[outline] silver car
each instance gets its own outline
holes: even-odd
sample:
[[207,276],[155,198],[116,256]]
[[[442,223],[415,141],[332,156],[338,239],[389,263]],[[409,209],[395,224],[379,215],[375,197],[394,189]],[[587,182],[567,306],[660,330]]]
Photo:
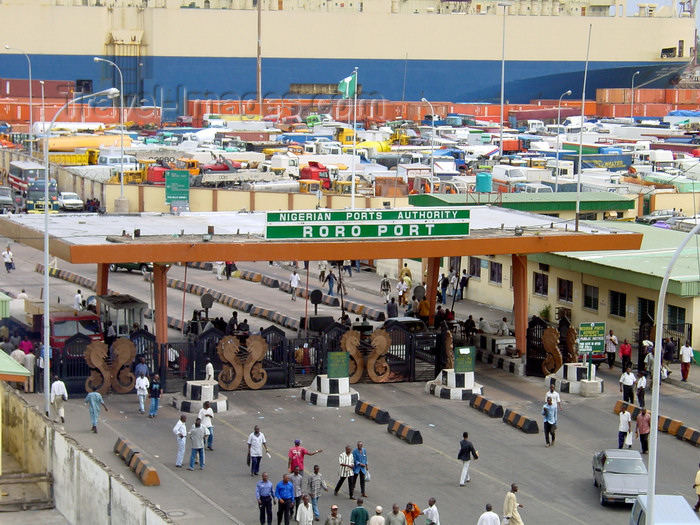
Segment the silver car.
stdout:
[[647,469],[639,452],[635,450],[625,449],[607,449],[595,454],[592,461],[594,486],[600,487],[600,502],[602,506],[611,502],[634,503],[638,495],[647,494],[647,484],[648,476]]

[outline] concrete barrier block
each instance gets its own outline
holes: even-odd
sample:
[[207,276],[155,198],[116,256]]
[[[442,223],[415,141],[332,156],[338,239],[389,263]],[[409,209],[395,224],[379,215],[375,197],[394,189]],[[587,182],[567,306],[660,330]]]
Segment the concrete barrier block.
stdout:
[[400,421],[396,420],[390,418],[386,428],[388,432],[405,441],[409,444],[423,444],[423,439],[420,431],[412,428]]
[[495,418],[503,417],[504,411],[502,405],[493,402],[479,395],[473,395],[469,401],[470,406],[486,414],[490,417]]
[[613,410],[615,414],[619,415],[621,411],[625,410],[631,413],[632,420],[635,420],[641,412],[641,408],[623,401],[622,400],[618,400],[615,405]]
[[535,434],[539,433],[539,427],[537,421],[525,417],[509,409],[505,409],[503,417],[504,422],[521,430],[527,434]]
[[672,435],[676,435],[682,425],[682,421],[671,419],[665,416],[659,415],[659,430],[663,432],[667,432]]
[[695,446],[700,446],[700,431],[680,424],[675,435],[677,439],[687,441]]
[[379,424],[386,424],[389,422],[390,418],[389,412],[369,403],[357,400],[358,401],[355,407],[355,414],[362,415],[367,418],[374,421]]
[[159,476],[156,469],[144,458],[142,454],[137,453],[132,459],[129,465],[134,472],[144,485],[149,486],[159,486],[160,484]]

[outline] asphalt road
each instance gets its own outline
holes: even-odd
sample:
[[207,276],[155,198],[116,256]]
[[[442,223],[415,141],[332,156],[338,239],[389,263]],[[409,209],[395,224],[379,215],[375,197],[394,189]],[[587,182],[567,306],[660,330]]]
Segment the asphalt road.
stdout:
[[[179,414],[171,407],[163,406],[156,420],[137,415],[136,395],[109,395],[106,400],[111,411],[102,414],[100,434],[90,434],[88,416],[80,398],[68,400],[66,430],[113,469],[138,486],[133,474],[110,452],[117,435],[133,440],[157,464],[163,485],[140,490],[182,525],[196,522],[258,524],[253,480],[245,465],[245,440],[255,424],[259,424],[273,453],[272,459],[264,458],[262,467],[276,484],[287,466],[286,453],[298,437],[309,450],[324,449],[323,453],[306,459],[307,469],[317,462],[331,488],[319,501],[324,511],[337,502],[346,523],[353,505],[344,492],[334,498],[331,489],[337,479],[337,457],[345,445],[364,440],[373,477],[367,488],[366,506],[371,509],[378,504],[389,510],[394,502],[403,507],[409,499],[424,507],[429,497],[436,497],[442,525],[475,524],[487,501],[500,513],[504,497],[511,482],[520,484],[519,501],[525,506],[521,513],[526,524],[627,524],[629,506],[600,507],[591,476],[591,458],[594,452],[617,445],[617,416],[611,411],[618,396],[617,386],[618,372],[600,371],[606,382],[606,393],[596,399],[565,395],[555,447],[545,448],[542,434],[528,435],[470,408],[466,402],[440,400],[425,393],[423,384],[356,384],[362,399],[380,406],[423,433],[424,444],[410,446],[386,432],[386,428],[354,414],[352,408],[333,409],[317,407],[301,401],[299,389],[228,392],[231,410],[216,417],[215,450],[207,454],[206,470],[192,472],[174,468],[176,442],[171,430]],[[520,378],[483,364],[477,364],[477,381],[483,384],[486,397],[538,420],[545,391],[542,379]],[[697,449],[666,434],[660,434],[657,493],[684,495],[691,502],[691,486],[697,463]],[[0,288],[26,288],[31,295],[38,295],[42,278],[32,270],[40,252],[14,245],[13,249],[19,270],[9,276],[1,273]],[[662,385],[661,412],[698,427],[697,394],[668,385]],[[292,302],[281,292],[238,280],[229,282],[239,298],[252,297],[257,305],[295,313],[303,311],[303,301]],[[462,431],[467,430],[482,457],[471,466],[471,482],[464,488],[457,487],[461,465],[456,458]],[[148,299],[148,285],[138,275],[111,274],[109,287]],[[75,285],[52,279],[52,301],[59,294],[65,302],[73,298]],[[170,315],[182,308],[182,294],[169,293]],[[74,267],[61,262],[60,266],[90,277],[90,266]],[[199,304],[196,297],[185,298],[187,311]],[[199,281],[213,277],[191,270]],[[39,395],[28,395],[32,403],[43,404]]]

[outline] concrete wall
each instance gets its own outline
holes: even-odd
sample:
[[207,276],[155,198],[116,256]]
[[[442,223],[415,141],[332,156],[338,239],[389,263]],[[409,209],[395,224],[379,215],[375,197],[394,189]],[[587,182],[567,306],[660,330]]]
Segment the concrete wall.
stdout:
[[54,495],[56,508],[71,523],[78,525],[106,524],[161,525],[173,523],[169,518],[95,457],[67,435],[59,430],[35,408],[30,406],[8,385],[3,382],[0,391],[2,407],[2,445],[29,472],[37,473],[50,471],[54,478]]

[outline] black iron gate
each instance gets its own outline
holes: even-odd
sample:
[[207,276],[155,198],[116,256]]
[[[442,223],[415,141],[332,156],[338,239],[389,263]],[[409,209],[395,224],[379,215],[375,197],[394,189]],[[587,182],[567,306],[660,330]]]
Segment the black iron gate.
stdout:
[[542,339],[544,331],[548,326],[546,322],[537,316],[534,316],[528,324],[526,342],[526,375],[545,377],[542,368],[546,355]]
[[[62,349],[59,351],[54,350],[52,354],[51,368],[53,373],[58,375],[65,384],[68,392],[72,394],[85,394],[85,381],[90,374],[90,370],[85,360],[86,347],[93,342],[89,337],[83,334],[77,334],[67,339]],[[52,375],[49,382],[53,381]]]
[[263,367],[267,373],[267,381],[264,388],[285,388],[293,386],[294,380],[293,356],[289,354],[287,340],[284,331],[274,325],[262,330],[261,335],[267,342],[268,348],[265,358],[263,360]]

